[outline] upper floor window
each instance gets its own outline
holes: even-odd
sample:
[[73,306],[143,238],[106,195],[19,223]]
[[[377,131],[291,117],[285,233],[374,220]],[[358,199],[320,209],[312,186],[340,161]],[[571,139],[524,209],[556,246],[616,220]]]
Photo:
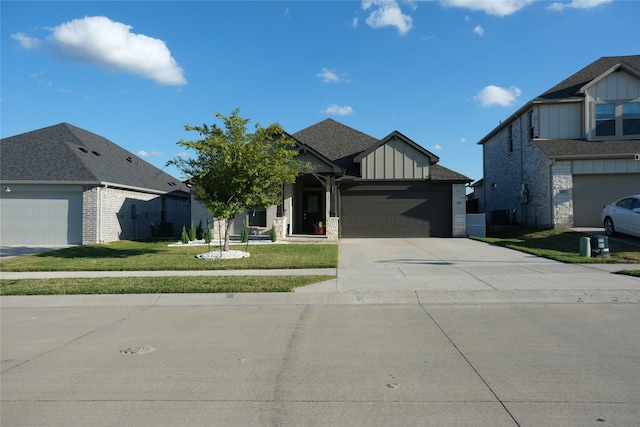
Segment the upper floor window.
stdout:
[[640,135],[640,102],[632,102],[630,103],[626,103],[622,105],[622,109],[623,135]]
[[512,125],[509,125],[508,128],[508,142],[507,140],[508,146],[508,152],[512,152],[513,150],[513,129]]
[[606,104],[596,104],[596,109],[595,122],[596,120],[595,132],[596,136],[615,136],[615,104],[608,103]]
[[532,141],[536,136],[535,133],[535,111],[531,110],[528,115],[529,117],[529,136]]
[[622,102],[618,103],[601,103],[595,104],[595,137],[634,136],[640,135],[640,102]]

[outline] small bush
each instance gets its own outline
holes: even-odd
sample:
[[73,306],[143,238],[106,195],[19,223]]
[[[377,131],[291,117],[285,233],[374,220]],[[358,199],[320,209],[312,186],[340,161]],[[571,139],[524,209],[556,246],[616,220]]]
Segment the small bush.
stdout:
[[211,242],[212,240],[212,233],[210,228],[208,226],[205,232],[204,231],[203,238],[204,240],[207,244]]
[[241,232],[241,242],[244,243],[248,242],[249,238],[248,231],[245,223],[243,226]]
[[192,222],[188,233],[188,235],[189,241],[193,241],[196,240],[196,230]]
[[270,237],[272,242],[276,242],[277,240],[277,233],[275,227],[272,227],[270,231]]
[[190,240],[189,241],[189,236],[186,229],[186,226],[183,226],[182,232],[181,235],[181,242],[184,244],[188,244]]
[[199,240],[203,239],[204,230],[203,229],[202,220],[200,220],[198,225],[196,228],[196,239]]

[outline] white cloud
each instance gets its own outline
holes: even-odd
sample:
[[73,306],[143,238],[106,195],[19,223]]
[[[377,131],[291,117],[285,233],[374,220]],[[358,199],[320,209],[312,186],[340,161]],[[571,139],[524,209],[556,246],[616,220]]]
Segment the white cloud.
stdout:
[[562,11],[566,8],[581,9],[590,9],[595,8],[603,4],[611,3],[614,0],[573,0],[567,3],[555,2],[546,8],[553,11]]
[[324,113],[332,115],[342,115],[344,116],[352,114],[354,111],[351,106],[346,105],[344,106],[339,106],[335,104],[330,104],[325,110],[321,110],[321,113]]
[[190,154],[187,152],[184,151],[182,152],[177,153],[177,156],[185,160],[190,158]]
[[21,46],[25,49],[30,49],[38,47],[40,44],[40,40],[36,38],[30,37],[22,33],[15,33],[17,34],[12,34],[11,37],[19,42]]
[[478,25],[473,30],[474,33],[481,37],[484,35],[485,31],[485,30],[482,26]]
[[137,152],[137,154],[138,156],[146,158],[153,157],[157,158],[163,156],[163,153],[158,151],[152,150],[154,151],[149,152],[142,150],[141,150]]
[[433,149],[437,151],[442,151],[442,149],[443,149],[441,145],[437,144],[433,146]]
[[464,143],[468,141],[467,140],[465,137],[461,137],[459,140],[460,143]]
[[364,10],[368,10],[373,6],[374,9],[364,22],[372,28],[381,28],[389,26],[392,26],[397,28],[400,35],[406,34],[413,26],[413,20],[411,16],[403,14],[397,1],[393,0],[363,0],[362,7]]
[[510,15],[534,2],[534,0],[441,0],[441,5],[448,7],[466,8],[475,11],[483,11],[489,15],[502,16]]
[[358,26],[358,17],[355,17],[352,22],[352,26],[353,28],[357,28]]
[[321,72],[316,75],[316,76],[321,78],[324,83],[348,82],[349,80],[338,75],[335,70],[326,68],[323,68]]
[[[104,69],[128,72],[152,79],[162,84],[173,85],[181,85],[186,84],[186,80],[181,69],[171,54],[164,41],[141,34],[131,33],[131,26],[118,22],[113,21],[103,16],[95,16],[69,21],[51,29],[51,34],[46,40],[54,55],[85,63],[96,65]],[[11,36],[20,42],[23,47],[30,48],[37,47],[41,41],[19,33]]]
[[508,88],[504,88],[492,85],[489,85],[481,90],[474,98],[475,101],[479,102],[482,107],[499,106],[507,107],[513,105],[518,97],[522,94],[519,88],[513,86]]

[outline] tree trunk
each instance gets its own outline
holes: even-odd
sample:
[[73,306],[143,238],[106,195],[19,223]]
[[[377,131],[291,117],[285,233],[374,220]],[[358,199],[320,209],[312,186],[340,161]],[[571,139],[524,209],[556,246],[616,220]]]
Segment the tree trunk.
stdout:
[[229,218],[225,221],[227,222],[226,227],[224,245],[224,251],[229,251],[230,233],[234,220],[233,216],[232,218]]

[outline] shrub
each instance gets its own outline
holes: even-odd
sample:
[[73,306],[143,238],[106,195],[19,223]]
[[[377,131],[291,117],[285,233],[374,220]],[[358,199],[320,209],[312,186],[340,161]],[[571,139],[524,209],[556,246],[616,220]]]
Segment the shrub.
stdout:
[[275,227],[272,227],[270,231],[270,237],[272,242],[276,242],[277,240],[277,233]]
[[243,226],[241,232],[241,242],[245,243],[248,242],[249,238],[248,231],[245,223]]
[[203,238],[204,240],[207,244],[211,242],[212,240],[212,233],[210,228],[208,226],[205,232],[204,231]]
[[193,241],[196,240],[196,230],[192,222],[188,233],[188,235],[189,241]]
[[184,244],[188,244],[190,240],[186,230],[186,226],[183,226],[181,237],[181,242]]
[[199,240],[203,239],[203,234],[204,230],[203,229],[202,220],[200,220],[198,225],[196,228],[196,239]]

